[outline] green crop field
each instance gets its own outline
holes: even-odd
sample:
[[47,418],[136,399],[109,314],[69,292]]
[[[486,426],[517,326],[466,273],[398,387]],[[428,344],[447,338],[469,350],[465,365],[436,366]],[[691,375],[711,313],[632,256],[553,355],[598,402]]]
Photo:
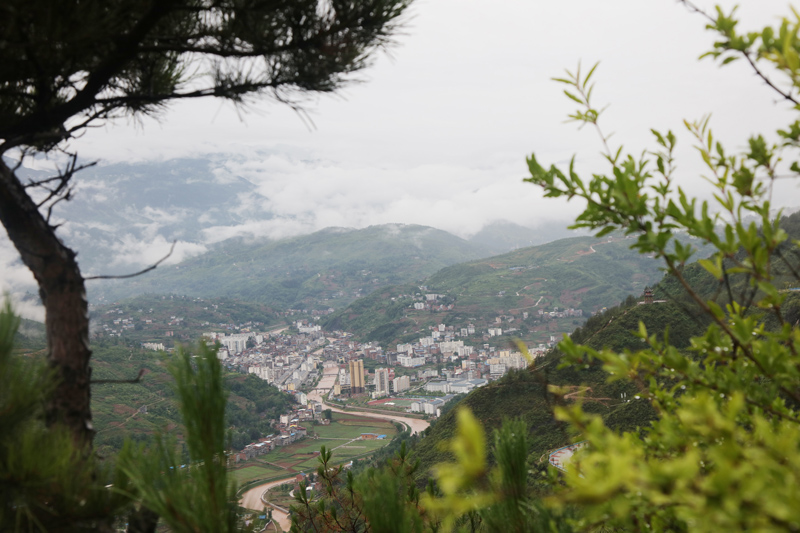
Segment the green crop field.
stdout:
[[[319,465],[317,453],[322,446],[333,450],[334,463],[345,462],[356,456],[361,456],[372,452],[388,444],[396,433],[396,429],[392,423],[341,413],[334,413],[332,423],[327,426],[313,426],[313,430],[322,438],[306,438],[287,446],[281,447],[259,457],[260,461],[266,461],[286,467],[285,472],[289,473],[314,469]],[[386,439],[378,440],[359,440],[362,433],[386,434]]]
[[239,484],[255,479],[264,478],[281,473],[280,469],[267,466],[248,466],[246,467],[233,470],[230,473]]
[[306,439],[297,443],[298,448],[293,448],[293,451],[298,454],[303,453],[309,453],[318,452],[322,446],[329,448],[333,448],[347,441],[341,440],[313,439]]
[[328,426],[319,426],[315,428],[321,438],[354,438],[358,437],[363,433],[374,433],[385,434],[389,437],[393,436],[396,431],[394,427],[391,423],[387,423],[371,425],[355,425],[335,424]]

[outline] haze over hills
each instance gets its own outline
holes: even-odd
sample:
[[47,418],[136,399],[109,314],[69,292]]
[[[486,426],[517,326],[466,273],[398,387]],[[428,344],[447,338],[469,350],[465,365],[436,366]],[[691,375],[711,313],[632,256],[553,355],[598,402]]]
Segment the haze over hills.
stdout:
[[[75,181],[76,190],[70,201],[59,204],[55,211],[56,218],[68,221],[59,231],[68,245],[78,250],[81,266],[87,272],[122,273],[164,255],[171,241],[177,240],[176,260],[205,251],[210,238],[203,233],[207,228],[237,224],[244,220],[248,214],[240,207],[242,197],[255,194],[255,186],[243,178],[226,172],[220,163],[201,159],[178,159],[163,162],[129,163],[90,167],[81,171]],[[49,172],[25,169],[24,178],[46,177]],[[261,212],[261,218],[269,218],[271,214]]]
[[[515,336],[548,338],[570,332],[575,326],[572,319],[550,324],[539,313],[573,308],[585,316],[618,303],[629,295],[639,296],[646,285],[652,285],[662,278],[659,262],[630,250],[628,240],[616,238],[573,237],[500,255],[446,267],[416,285],[407,285],[382,289],[325,318],[322,322],[326,327],[351,331],[364,340],[387,342],[410,339],[438,323],[466,327],[470,322],[478,329],[494,327],[513,331]],[[453,308],[415,309],[413,305],[425,299],[425,293],[438,295],[437,301]]]
[[[54,210],[54,221],[65,223],[57,230],[64,242],[78,252],[78,260],[85,275],[131,273],[150,265],[166,255],[175,240],[175,250],[165,264],[176,264],[196,256],[221,254],[220,262],[238,254],[237,248],[263,251],[271,254],[289,252],[291,268],[299,263],[317,270],[326,268],[323,255],[310,260],[293,252],[292,247],[306,247],[294,239],[279,247],[278,241],[309,236],[312,248],[319,245],[320,236],[311,236],[327,218],[315,213],[312,206],[299,199],[294,207],[285,210],[286,183],[275,185],[263,176],[280,170],[251,168],[253,163],[235,154],[213,154],[203,158],[186,158],[155,162],[123,163],[93,166],[79,172],[70,201],[59,203]],[[408,277],[402,272],[396,279],[379,281],[378,286],[384,283],[399,283],[426,276],[445,266],[466,260],[493,255],[521,247],[548,241],[570,234],[564,224],[546,223],[538,228],[525,227],[499,218],[490,223],[491,209],[476,217],[488,219],[482,230],[470,235],[445,237],[441,229],[437,240],[420,240],[426,247],[441,246],[441,251],[426,250],[419,261],[431,261],[430,267],[410,268]],[[2,281],[5,288],[18,295],[27,291],[35,301],[36,290],[32,278],[7,240],[0,238],[0,264],[6,273]],[[108,302],[110,298],[134,296],[137,292],[104,283],[92,283],[88,288],[91,300]],[[196,290],[181,282],[172,287],[154,280],[142,283],[145,290],[208,295],[209,289]],[[24,179],[42,179],[52,175],[52,171],[26,168],[20,171]],[[396,249],[414,245],[404,232],[397,232]],[[396,262],[401,272],[410,266],[390,254],[386,262]],[[376,245],[370,255],[380,255],[386,242]],[[292,300],[281,287],[276,287],[282,301]],[[368,240],[374,236],[366,232],[352,234]],[[341,261],[336,258],[330,268],[341,268]],[[332,241],[332,249],[320,251],[335,253],[337,243]],[[360,269],[371,270],[371,258]],[[227,295],[230,287],[226,286],[217,293]],[[217,278],[206,282],[211,286],[220,283]],[[296,276],[290,275],[289,286],[296,282]],[[251,293],[240,286],[234,292]],[[259,157],[269,159],[269,153],[259,153]],[[329,234],[350,230],[334,229]],[[392,233],[379,238],[388,241]],[[409,204],[410,219],[415,211]],[[43,168],[46,163],[38,160],[37,165]]]
[[444,267],[486,255],[481,249],[462,239],[443,231],[423,226],[391,224],[360,229],[330,228],[308,235],[275,241],[248,242],[240,239],[226,241],[215,246],[209,252],[186,260],[179,264],[158,269],[144,276],[102,285],[93,292],[96,302],[108,302],[139,294],[152,293],[157,294],[172,293],[206,297],[224,296],[268,304],[276,308],[338,308],[381,287],[423,279]]
[[484,226],[480,231],[467,239],[472,243],[480,246],[491,255],[499,255],[516,249],[539,245],[561,239],[587,234],[583,231],[567,229],[566,225],[549,222],[545,222],[534,230],[505,220],[496,220]]

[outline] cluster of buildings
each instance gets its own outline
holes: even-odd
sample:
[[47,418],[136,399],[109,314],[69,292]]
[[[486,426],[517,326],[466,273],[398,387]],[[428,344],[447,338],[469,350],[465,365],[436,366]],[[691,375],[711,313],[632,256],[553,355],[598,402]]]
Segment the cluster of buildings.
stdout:
[[411,412],[422,413],[437,417],[441,416],[441,410],[445,404],[449,402],[453,397],[453,395],[447,395],[440,398],[435,398],[428,400],[419,400],[412,403],[410,408]]
[[429,392],[434,392],[446,394],[465,394],[470,392],[476,388],[486,385],[489,380],[480,378],[471,378],[468,376],[463,379],[453,376],[443,380],[433,380],[429,381],[425,384],[424,389]]
[[302,333],[291,335],[286,335],[279,333],[262,333],[242,331],[230,335],[217,332],[209,332],[202,334],[208,343],[219,343],[218,356],[229,368],[252,374],[283,390],[296,391],[311,386],[320,379],[322,358],[320,352],[326,340],[319,330],[309,333]]
[[133,317],[118,316],[126,314],[122,309],[114,308],[107,311],[101,322],[94,322],[92,334],[95,336],[121,337],[127,330],[132,330],[136,327]]
[[[91,332],[92,338],[117,337],[128,336],[151,342],[169,342],[168,337],[178,337],[195,342],[198,329],[210,326],[226,331],[245,331],[260,326],[264,326],[263,322],[251,320],[240,323],[220,322],[209,322],[210,317],[229,316],[230,307],[235,305],[217,304],[193,297],[172,295],[163,295],[157,299],[173,301],[172,310],[168,311],[161,307],[148,307],[144,305],[138,308],[128,305],[122,305],[99,309],[90,304],[90,312],[92,313]],[[167,315],[179,309],[181,314]],[[167,352],[172,349],[170,345],[165,345]],[[175,308],[176,301],[180,307]]]
[[293,410],[280,416],[280,420],[273,425],[277,432],[245,446],[241,451],[232,453],[228,460],[232,463],[246,461],[269,452],[276,448],[288,445],[307,436],[308,431],[305,424],[316,420],[323,425],[330,422],[322,416],[322,405],[316,402],[306,407]]
[[325,316],[334,312],[334,308],[330,308],[321,310],[297,309],[289,309],[276,313],[279,316],[289,317],[297,315],[305,315],[313,317],[318,317]]
[[583,311],[579,309],[568,308],[560,310],[557,306],[551,311],[547,311],[543,309],[539,309],[537,312],[538,316],[542,317],[547,316],[551,318],[583,317]]
[[141,344],[142,348],[149,350],[158,351],[165,351],[165,347],[163,343],[147,342]]
[[[402,393],[415,387],[445,394],[458,394],[467,392],[503,375],[510,370],[526,368],[530,362],[522,353],[496,349],[487,344],[477,347],[467,344],[456,336],[474,334],[474,326],[457,328],[440,324],[430,330],[429,335],[419,338],[417,342],[398,344],[395,350],[387,351],[372,343],[360,344],[344,332],[333,332],[332,337],[340,340],[326,345],[321,355],[327,364],[337,364],[338,374],[333,392],[335,396],[348,396],[369,393],[374,399]],[[551,336],[551,343],[529,347],[529,353],[533,358],[544,354],[556,339]],[[371,373],[365,371],[364,360],[374,360],[379,366]]]

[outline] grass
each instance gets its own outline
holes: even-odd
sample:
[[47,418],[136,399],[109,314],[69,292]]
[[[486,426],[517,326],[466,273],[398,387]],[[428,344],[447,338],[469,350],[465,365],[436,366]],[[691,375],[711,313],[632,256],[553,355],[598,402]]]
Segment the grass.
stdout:
[[329,438],[354,438],[358,437],[363,433],[373,433],[386,434],[389,436],[394,435],[395,431],[394,425],[390,422],[382,421],[340,413],[334,413],[333,422],[327,426],[314,426],[314,430],[322,439]]
[[342,440],[312,439],[314,440],[309,439],[300,442],[306,444],[292,450],[297,454],[318,452],[323,444],[327,448],[333,448],[347,442]]
[[[284,472],[288,475],[294,472],[311,470],[316,468],[319,464],[317,453],[323,445],[329,449],[334,449],[333,454],[334,462],[338,463],[346,461],[353,457],[368,454],[388,444],[396,432],[395,426],[390,422],[380,421],[367,418],[344,414],[334,413],[333,422],[328,426],[314,426],[314,430],[320,434],[321,438],[317,439],[311,439],[307,438],[287,446],[279,448],[259,457],[259,460],[282,465],[288,467]],[[377,440],[360,440],[361,433],[374,433],[387,435],[387,439]],[[343,445],[350,446],[346,448],[336,448]]]
[[246,467],[230,471],[230,473],[239,485],[240,484],[255,479],[266,477],[277,474],[282,471],[276,468],[265,466],[248,466]]
[[329,438],[355,438],[361,435],[361,433],[379,433],[383,434],[395,430],[391,424],[381,425],[372,425],[368,426],[364,425],[342,426],[333,425],[326,427],[319,427],[318,435],[323,439]]

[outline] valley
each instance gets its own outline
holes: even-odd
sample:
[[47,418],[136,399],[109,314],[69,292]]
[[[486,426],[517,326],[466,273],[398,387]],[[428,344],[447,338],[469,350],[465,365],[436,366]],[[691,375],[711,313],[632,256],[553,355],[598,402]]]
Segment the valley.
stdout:
[[[312,284],[304,288],[322,308],[285,308],[273,297],[265,298],[248,289],[250,299],[154,293],[92,307],[92,337],[98,345],[96,371],[104,380],[132,378],[143,367],[148,384],[143,391],[126,393],[124,385],[103,385],[96,396],[96,415],[102,426],[98,442],[118,447],[121,434],[151,435],[158,426],[173,430],[180,427],[163,387],[168,384],[156,351],[170,351],[203,337],[219,344],[223,361],[236,380],[258,376],[263,386],[284,390],[299,404],[314,402],[329,409],[356,414],[402,416],[416,401],[419,414],[434,417],[451,398],[529,365],[514,343],[521,339],[529,353],[538,358],[592,315],[657,281],[661,274],[653,260],[631,253],[626,240],[612,237],[599,241],[589,237],[575,237],[447,267],[414,283],[372,288],[372,293],[337,311],[327,306],[333,293]],[[365,265],[368,255],[381,255],[388,273],[393,263],[402,273],[402,264],[395,255],[412,240],[442,235],[418,227],[375,227],[366,232],[323,232],[308,239],[294,239],[261,251],[249,250],[247,264],[253,269],[262,253],[275,265],[301,264],[315,255],[319,272]],[[156,278],[157,271],[144,276],[142,282],[161,284],[198,271],[225,280],[227,273],[215,269],[225,265],[240,265],[242,257],[216,253],[216,259],[190,260]],[[236,446],[243,447],[248,435],[268,436],[269,418],[263,415],[258,429],[239,426],[234,433]],[[348,361],[363,360],[365,388],[351,398],[352,376]],[[402,395],[402,386],[414,393],[393,406],[369,405],[370,396]],[[246,412],[258,403],[256,397],[236,399],[232,403]],[[387,383],[377,383],[378,369],[386,369]],[[388,248],[376,245],[375,237],[394,241]],[[442,244],[428,240],[422,249],[442,249]],[[222,284],[203,283],[213,294]],[[411,423],[416,433],[428,422]],[[324,254],[324,250],[339,249],[339,255]],[[357,278],[374,272],[360,269]],[[243,282],[233,277],[230,286]],[[267,278],[251,270],[259,280]]]
[[[0,531],[120,533],[277,533],[770,532],[800,531],[800,449],[800,12],[763,1],[735,6],[703,0],[668,2],[471,2],[464,4],[402,0],[275,2],[177,0],[44,2],[4,0],[0,10],[0,285],[6,303],[0,311]],[[722,74],[682,63],[698,56]]]
[[[508,417],[523,421],[530,429],[528,452],[534,475],[547,473],[552,453],[579,440],[554,415],[554,407],[581,404],[585,413],[599,417],[607,427],[619,432],[637,432],[657,418],[646,396],[646,386],[635,381],[609,381],[601,365],[561,365],[565,357],[555,346],[565,334],[595,349],[636,350],[642,343],[634,334],[641,322],[651,334],[663,335],[668,328],[673,346],[684,351],[690,338],[701,333],[708,323],[691,302],[677,297],[674,279],[662,279],[655,260],[631,253],[627,239],[577,237],[449,266],[415,282],[381,287],[341,308],[285,308],[277,304],[229,297],[152,294],[91,306],[96,380],[93,410],[98,429],[95,442],[101,453],[115,454],[126,438],[147,444],[158,433],[175,435],[181,444],[183,429],[164,364],[174,353],[201,338],[217,346],[230,393],[227,415],[230,423],[229,473],[240,487],[241,506],[259,512],[271,507],[273,519],[285,529],[290,524],[286,510],[301,482],[313,485],[321,447],[332,451],[331,463],[359,471],[381,464],[407,442],[419,464],[415,481],[422,485],[437,465],[453,458],[441,445],[456,432],[456,406],[469,408],[487,431],[497,430]],[[28,320],[18,334],[23,353],[41,353],[42,329]],[[714,292],[705,272],[690,264],[684,274],[712,297]],[[790,293],[784,306],[791,320],[800,308],[800,296]],[[141,373],[141,383],[116,383]],[[656,298],[639,296],[650,285]],[[733,290],[741,290],[739,279],[731,278]],[[785,227],[796,234],[793,217]]]

